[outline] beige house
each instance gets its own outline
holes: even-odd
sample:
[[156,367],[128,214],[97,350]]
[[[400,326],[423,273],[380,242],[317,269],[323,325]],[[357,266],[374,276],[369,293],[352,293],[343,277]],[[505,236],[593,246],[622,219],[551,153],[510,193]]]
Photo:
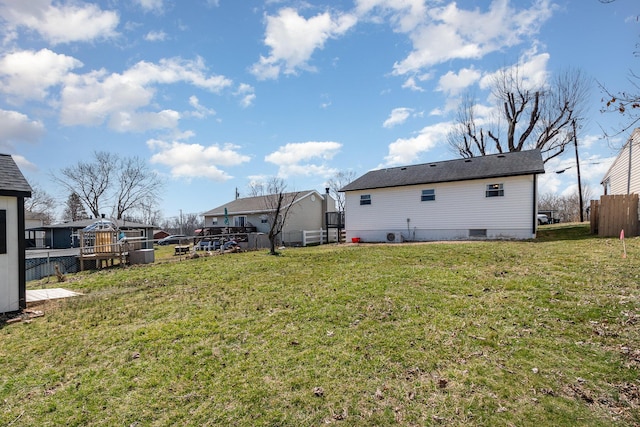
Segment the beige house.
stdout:
[[[282,210],[289,210],[281,235],[281,243],[289,246],[300,245],[303,240],[303,231],[315,231],[326,228],[325,213],[330,212],[336,212],[336,202],[328,193],[322,194],[315,190],[285,193]],[[204,213],[204,226],[216,228],[235,227],[242,227],[252,229],[260,233],[268,233],[270,228],[270,217],[275,210],[271,201],[274,196],[263,196],[240,198],[215,208]]]
[[604,186],[604,195],[622,195],[635,193],[640,195],[640,128],[635,128],[630,137],[605,175],[601,183]]

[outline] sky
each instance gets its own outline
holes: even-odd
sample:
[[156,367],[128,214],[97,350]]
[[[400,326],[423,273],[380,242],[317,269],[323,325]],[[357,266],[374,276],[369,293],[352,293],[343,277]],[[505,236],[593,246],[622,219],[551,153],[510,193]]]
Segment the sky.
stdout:
[[[529,79],[546,82],[568,68],[578,69],[593,81],[587,114],[577,133],[582,181],[597,198],[602,192],[600,182],[629,133],[605,140],[603,130],[619,129],[623,119],[615,114],[603,113],[601,84],[612,91],[631,90],[630,72],[639,71],[640,9],[636,0],[617,0],[606,5],[597,0],[301,0],[109,0],[94,2],[75,0],[0,0],[0,153],[12,154],[29,181],[58,199],[61,208],[69,195],[50,178],[63,168],[90,159],[95,151],[109,151],[125,157],[139,157],[166,182],[158,206],[166,217],[207,211],[234,199],[236,187],[241,196],[248,196],[250,183],[280,177],[291,191],[325,188],[327,181],[339,171],[353,171],[357,177],[373,169],[457,158],[445,141],[462,96],[472,92],[486,115],[492,110],[487,82],[498,70],[518,64]],[[539,182],[539,192],[567,195],[577,190],[575,151],[571,150],[547,163]]]

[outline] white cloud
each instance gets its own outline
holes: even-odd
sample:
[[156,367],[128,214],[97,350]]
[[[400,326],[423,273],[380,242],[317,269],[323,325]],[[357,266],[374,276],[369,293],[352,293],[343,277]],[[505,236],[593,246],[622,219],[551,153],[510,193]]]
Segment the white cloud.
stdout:
[[456,73],[449,71],[439,79],[437,90],[445,92],[450,96],[454,96],[457,95],[480,79],[482,73],[473,69],[465,68]]
[[62,54],[58,54],[47,49],[36,51],[27,50],[10,53],[0,59],[0,91],[19,101],[31,99],[38,99],[42,100],[47,97],[49,88],[63,82],[67,74],[73,69],[83,65],[78,59]]
[[429,151],[445,140],[452,124],[447,122],[443,122],[423,128],[415,137],[409,138],[400,138],[389,145],[389,153],[385,158],[385,162],[383,166],[388,166],[408,164],[414,163],[422,153]]
[[[538,54],[534,52],[529,52],[519,59],[518,63],[508,67],[515,69],[517,66],[517,75],[523,88],[530,89],[544,86],[547,80],[549,73],[547,67],[550,57],[549,53]],[[479,82],[480,89],[489,89],[495,80],[504,70],[498,70],[496,72],[484,75]]]
[[207,178],[220,182],[228,180],[233,177],[219,167],[236,166],[249,161],[250,157],[240,153],[238,146],[232,144],[203,146],[199,144],[191,144],[179,141],[169,142],[153,139],[146,142],[150,149],[158,152],[151,157],[151,163],[164,165],[170,168],[173,178]]
[[[426,13],[425,0],[356,0],[356,10],[359,16],[363,16],[370,15],[369,17],[375,21],[382,17],[388,16],[397,31],[405,33],[413,30],[425,19]],[[379,11],[382,16],[370,16],[374,11]]]
[[[179,114],[170,110],[149,113],[137,111],[141,108],[149,106],[155,94],[155,85],[184,82],[216,93],[232,84],[230,80],[221,76],[207,76],[203,61],[199,58],[193,61],[172,58],[162,59],[159,63],[139,62],[122,74],[114,73],[108,74],[105,70],[93,71],[83,75],[68,75],[61,96],[61,122],[66,125],[98,125],[108,121],[111,127],[118,131],[138,130],[156,128],[165,128],[177,123]],[[137,123],[148,119],[149,123]]]
[[397,30],[408,34],[413,44],[413,50],[406,58],[394,64],[394,74],[401,75],[411,73],[454,59],[478,59],[491,52],[518,44],[525,37],[531,37],[537,33],[541,25],[551,17],[553,6],[549,0],[538,0],[528,9],[517,10],[511,7],[508,0],[494,0],[487,11],[483,12],[478,9],[468,10],[459,9],[457,3],[453,2],[441,7],[430,8],[427,12],[425,21],[419,25],[404,27],[400,26]]
[[256,97],[253,86],[243,83],[239,85],[238,89],[235,94],[241,98],[240,103],[242,107],[246,108],[252,105]]
[[265,157],[265,161],[275,164],[279,167],[278,176],[285,177],[296,175],[311,176],[316,175],[326,177],[334,174],[336,170],[328,165],[327,161],[332,159],[341,149],[342,144],[335,142],[312,142],[294,143],[290,143],[280,147],[277,151],[270,154]]
[[94,4],[80,3],[75,2],[67,4],[54,3],[50,0],[4,0],[0,8],[0,16],[5,23],[5,33],[10,35],[19,28],[24,28],[37,33],[51,44],[56,44],[80,41],[89,41],[117,36],[116,29],[119,22],[119,17],[117,13],[112,11],[104,11]]
[[408,77],[405,81],[402,86],[402,88],[409,89],[413,91],[420,92],[424,92],[424,89],[417,84],[414,77]]
[[158,41],[163,41],[167,39],[167,34],[163,31],[150,31],[145,35],[144,39],[147,41],[153,42]]
[[135,4],[136,3],[145,11],[162,12],[163,8],[163,0],[135,0]]
[[395,126],[404,123],[411,115],[414,109],[409,108],[401,107],[399,108],[394,108],[391,112],[389,117],[383,122],[383,127],[387,128],[391,128]]
[[189,103],[193,108],[195,110],[185,113],[186,115],[200,119],[215,115],[216,111],[213,109],[208,108],[200,104],[199,99],[195,95],[191,95],[189,99]]
[[7,153],[13,151],[13,144],[21,142],[35,142],[44,134],[44,125],[39,121],[31,120],[25,115],[19,112],[4,110],[0,110],[0,152]]
[[180,117],[180,113],[172,110],[164,110],[157,112],[135,112],[119,111],[112,114],[109,123],[109,127],[120,132],[142,132],[153,129],[171,129],[177,127]]
[[282,71],[286,74],[294,74],[299,70],[311,70],[315,69],[307,63],[316,49],[322,49],[327,40],[342,35],[356,23],[356,18],[351,15],[332,16],[327,12],[315,16],[308,19],[300,15],[293,8],[284,8],[279,11],[278,15],[265,17],[267,22],[264,42],[271,50],[269,57],[261,56],[259,62],[254,64],[251,71],[259,79],[276,79]]

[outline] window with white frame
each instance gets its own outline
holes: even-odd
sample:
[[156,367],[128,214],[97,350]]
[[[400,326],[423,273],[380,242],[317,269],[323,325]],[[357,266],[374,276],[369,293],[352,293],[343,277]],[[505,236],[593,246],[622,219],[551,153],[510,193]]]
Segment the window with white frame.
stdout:
[[504,191],[502,182],[498,184],[488,184],[486,187],[486,197],[500,197],[504,196]]
[[423,189],[421,193],[421,201],[435,201],[435,189]]
[[371,205],[371,195],[369,194],[364,194],[360,196],[360,205]]
[[246,216],[235,216],[234,219],[234,226],[237,227],[245,227],[246,221]]
[[215,226],[218,224],[218,219],[217,217],[213,217],[212,220],[212,225]]

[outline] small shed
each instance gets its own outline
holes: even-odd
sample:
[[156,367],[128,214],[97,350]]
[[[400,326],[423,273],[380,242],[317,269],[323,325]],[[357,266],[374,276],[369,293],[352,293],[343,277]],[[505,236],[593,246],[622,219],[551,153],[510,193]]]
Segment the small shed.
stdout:
[[31,196],[32,189],[22,174],[12,157],[6,154],[0,154],[0,313],[12,312],[26,308],[25,251],[25,217],[24,200]]

